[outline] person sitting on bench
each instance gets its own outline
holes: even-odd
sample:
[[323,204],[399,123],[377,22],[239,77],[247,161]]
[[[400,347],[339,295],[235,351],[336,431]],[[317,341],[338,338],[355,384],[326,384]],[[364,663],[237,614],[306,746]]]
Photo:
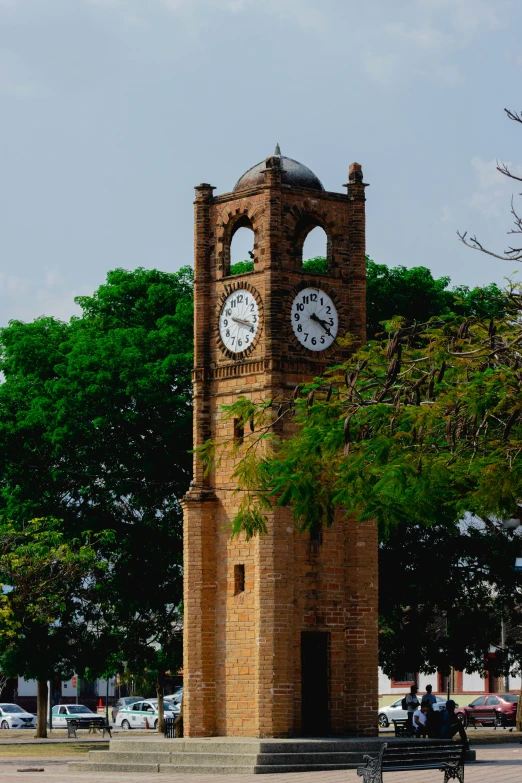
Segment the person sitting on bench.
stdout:
[[413,715],[413,728],[415,737],[423,737],[427,736],[427,724],[428,714],[431,708],[431,705],[429,701],[422,700],[421,705],[415,711]]
[[442,713],[442,722],[440,734],[440,739],[452,739],[456,733],[458,733],[463,743],[465,748],[469,747],[468,739],[462,723],[455,714],[455,710],[456,704],[454,700],[447,700],[445,708]]

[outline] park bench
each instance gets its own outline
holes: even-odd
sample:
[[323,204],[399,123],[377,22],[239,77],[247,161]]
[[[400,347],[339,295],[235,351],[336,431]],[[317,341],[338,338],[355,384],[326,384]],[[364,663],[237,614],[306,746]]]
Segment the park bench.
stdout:
[[493,707],[490,709],[485,709],[475,716],[471,714],[466,714],[466,724],[477,729],[477,723],[481,724],[483,721],[492,722],[495,730],[496,730],[497,726],[502,726],[505,730],[507,723],[506,714],[496,711]]
[[451,740],[415,740],[413,741],[401,741],[393,744],[383,743],[378,755],[373,758],[367,755],[363,757],[365,764],[357,767],[357,775],[363,778],[364,783],[382,783],[382,776],[384,772],[400,771],[402,772],[437,769],[444,773],[444,783],[452,779],[464,783],[464,771],[465,749],[462,743]]
[[65,718],[67,723],[68,737],[77,737],[76,733],[78,729],[89,729],[89,731],[94,731],[99,728],[102,732],[102,737],[104,737],[106,732],[108,733],[110,738],[112,739],[112,727],[108,722],[106,718],[99,716],[101,717],[87,718]]

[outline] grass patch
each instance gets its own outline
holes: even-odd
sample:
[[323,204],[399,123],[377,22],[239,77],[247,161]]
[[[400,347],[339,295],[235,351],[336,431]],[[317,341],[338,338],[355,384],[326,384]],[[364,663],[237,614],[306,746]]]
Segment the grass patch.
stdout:
[[41,743],[35,744],[18,745],[1,743],[0,748],[0,758],[66,758],[64,757],[74,758],[86,756],[90,750],[109,750],[109,742],[102,742],[50,744],[45,744],[46,740],[42,740]]

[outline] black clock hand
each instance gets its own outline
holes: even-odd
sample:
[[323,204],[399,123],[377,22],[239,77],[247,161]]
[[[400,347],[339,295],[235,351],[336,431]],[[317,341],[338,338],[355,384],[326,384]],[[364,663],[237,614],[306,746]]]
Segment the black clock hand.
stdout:
[[242,326],[248,327],[248,328],[252,327],[252,323],[246,320],[234,317],[232,317],[232,320]]
[[318,317],[314,312],[310,316],[310,320],[312,320],[318,322],[322,326],[325,331],[330,337],[332,336],[330,331],[328,327],[329,327],[328,323],[322,319]]

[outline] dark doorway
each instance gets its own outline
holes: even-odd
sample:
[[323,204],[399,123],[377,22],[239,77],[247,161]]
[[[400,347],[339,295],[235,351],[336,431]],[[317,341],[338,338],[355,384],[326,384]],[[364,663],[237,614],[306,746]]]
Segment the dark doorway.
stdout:
[[317,632],[301,632],[301,685],[302,707],[302,727],[303,735],[319,737],[328,735],[330,730],[329,711],[329,634]]

